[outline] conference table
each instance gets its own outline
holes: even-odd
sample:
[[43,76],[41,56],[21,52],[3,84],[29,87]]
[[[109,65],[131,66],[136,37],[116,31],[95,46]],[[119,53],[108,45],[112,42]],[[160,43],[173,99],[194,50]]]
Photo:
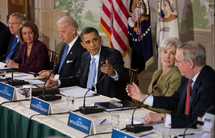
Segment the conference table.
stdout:
[[[82,138],[88,135],[84,133],[67,125],[68,121],[69,113],[64,111],[68,110],[67,109],[66,97],[64,96],[59,100],[49,102],[51,105],[53,115],[42,115],[35,111],[30,109],[30,99],[26,99],[23,95],[16,91],[17,96],[17,100],[24,99],[27,101],[11,102],[5,103],[0,106],[0,138],[11,138],[15,137],[19,138],[39,138],[53,136],[59,136],[77,138]],[[120,124],[119,126],[122,132],[134,137],[138,137],[144,134],[153,132],[153,134],[148,135],[144,137],[153,137],[160,138],[164,135],[174,135],[183,134],[184,129],[173,129],[165,128],[163,122],[159,122],[151,125],[153,125],[153,130],[137,133],[126,132],[124,129],[126,124],[130,124],[129,117],[130,119],[132,114],[133,110],[120,110]],[[107,134],[95,135],[89,136],[95,138],[104,138],[111,137],[112,128],[111,119],[111,112],[104,112],[92,114],[85,115],[77,111],[78,112],[73,112],[76,114],[92,121],[92,129],[91,134],[96,134],[98,133],[111,132]],[[110,101],[115,100],[115,101],[119,100],[115,98],[111,98],[101,95],[86,97],[86,105],[92,105],[96,102]],[[135,117],[143,116],[150,112],[150,111],[144,108],[138,108],[135,112]],[[189,128],[186,133],[196,133],[195,137],[200,137],[202,132],[201,128],[195,129]],[[75,110],[83,105],[83,98],[76,98],[74,108]],[[9,101],[1,96],[0,99],[0,104],[4,102]],[[97,123],[100,122],[105,119],[107,123],[101,124]],[[60,88],[60,92],[64,90],[63,88]],[[70,87],[70,88],[72,92],[73,87]],[[11,74],[7,73],[7,77]]]

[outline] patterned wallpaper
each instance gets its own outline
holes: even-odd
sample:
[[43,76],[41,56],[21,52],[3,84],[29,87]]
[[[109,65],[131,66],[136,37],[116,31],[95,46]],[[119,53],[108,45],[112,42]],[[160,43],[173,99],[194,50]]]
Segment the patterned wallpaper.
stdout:
[[[211,26],[211,24],[214,24],[214,6],[215,0],[179,0],[181,1],[177,1],[178,5],[179,27],[180,38],[182,42],[188,41],[193,39],[192,33],[189,32],[189,29],[192,28],[206,29],[210,30]],[[72,17],[78,22],[79,26],[79,31],[88,26],[91,26],[97,28],[99,32],[103,32],[102,31],[99,26],[101,9],[103,0],[55,0],[55,9],[58,11],[67,12],[67,15]],[[157,0],[152,0],[154,1],[150,1],[151,5],[151,14],[157,12]],[[152,19],[152,29],[156,29],[156,20],[153,21],[153,17]],[[153,40],[154,41],[156,41],[156,37],[155,30],[153,34],[152,32]]]
[[67,12],[67,15],[73,17],[77,22],[79,26],[79,31],[88,26],[91,26],[97,28],[99,32],[103,32],[102,31],[99,26],[100,20],[100,16],[102,5],[103,0],[55,0],[55,8],[57,11],[66,12]]

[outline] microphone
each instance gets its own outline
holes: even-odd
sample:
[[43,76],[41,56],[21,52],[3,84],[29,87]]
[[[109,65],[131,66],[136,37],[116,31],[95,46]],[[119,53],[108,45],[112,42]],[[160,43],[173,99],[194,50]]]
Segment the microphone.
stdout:
[[[198,119],[194,121],[186,127],[183,134],[183,138],[185,138],[186,133],[187,129],[193,125],[193,124],[200,125],[204,125],[205,122],[199,121],[199,117]],[[205,115],[204,115],[205,117],[207,113],[208,115],[208,113],[214,115],[215,113],[214,105],[211,105],[206,111]],[[204,121],[209,121],[210,123],[211,120],[207,118],[205,118]]]
[[[149,130],[153,129],[153,126],[146,126],[142,124],[133,124],[134,112],[135,112],[137,108],[135,109],[134,110],[132,114],[131,123],[131,124],[126,125],[126,131],[127,131],[131,132],[136,133]],[[142,102],[138,104],[138,108],[141,104],[142,103],[151,95],[151,94],[157,90],[157,87],[154,87],[149,95],[147,95],[147,96]]]
[[57,100],[61,99],[61,96],[56,96],[53,94],[45,94],[45,86],[52,73],[53,73],[57,66],[57,62],[53,67],[49,75],[45,81],[43,89],[43,91],[42,95],[39,95],[39,98],[46,101],[50,101]]
[[79,111],[84,114],[89,114],[102,112],[105,110],[100,108],[99,108],[95,106],[90,106],[86,107],[85,105],[85,101],[87,93],[91,90],[93,90],[95,86],[103,80],[106,76],[106,73],[96,84],[92,85],[91,89],[88,89],[84,96],[83,102],[83,106],[81,106],[79,107]]

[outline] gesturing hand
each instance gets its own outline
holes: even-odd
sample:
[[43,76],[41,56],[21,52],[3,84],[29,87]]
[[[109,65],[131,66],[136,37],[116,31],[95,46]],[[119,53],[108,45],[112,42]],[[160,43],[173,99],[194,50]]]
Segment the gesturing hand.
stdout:
[[116,74],[114,70],[113,69],[112,65],[110,64],[109,64],[108,60],[105,60],[105,65],[104,63],[102,68],[101,66],[101,72],[102,72],[109,75],[110,76],[115,76]]

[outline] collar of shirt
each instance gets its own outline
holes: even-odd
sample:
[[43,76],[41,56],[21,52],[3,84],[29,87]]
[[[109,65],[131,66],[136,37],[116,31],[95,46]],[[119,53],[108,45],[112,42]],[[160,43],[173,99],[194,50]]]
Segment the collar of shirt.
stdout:
[[19,42],[19,38],[17,34],[15,37],[17,37],[17,44]]
[[68,55],[68,53],[73,46],[77,39],[78,39],[78,35],[72,40],[73,41],[68,44],[69,46],[67,53]]
[[194,84],[200,72],[198,72],[192,79],[193,81],[191,85],[192,90],[193,88]]

